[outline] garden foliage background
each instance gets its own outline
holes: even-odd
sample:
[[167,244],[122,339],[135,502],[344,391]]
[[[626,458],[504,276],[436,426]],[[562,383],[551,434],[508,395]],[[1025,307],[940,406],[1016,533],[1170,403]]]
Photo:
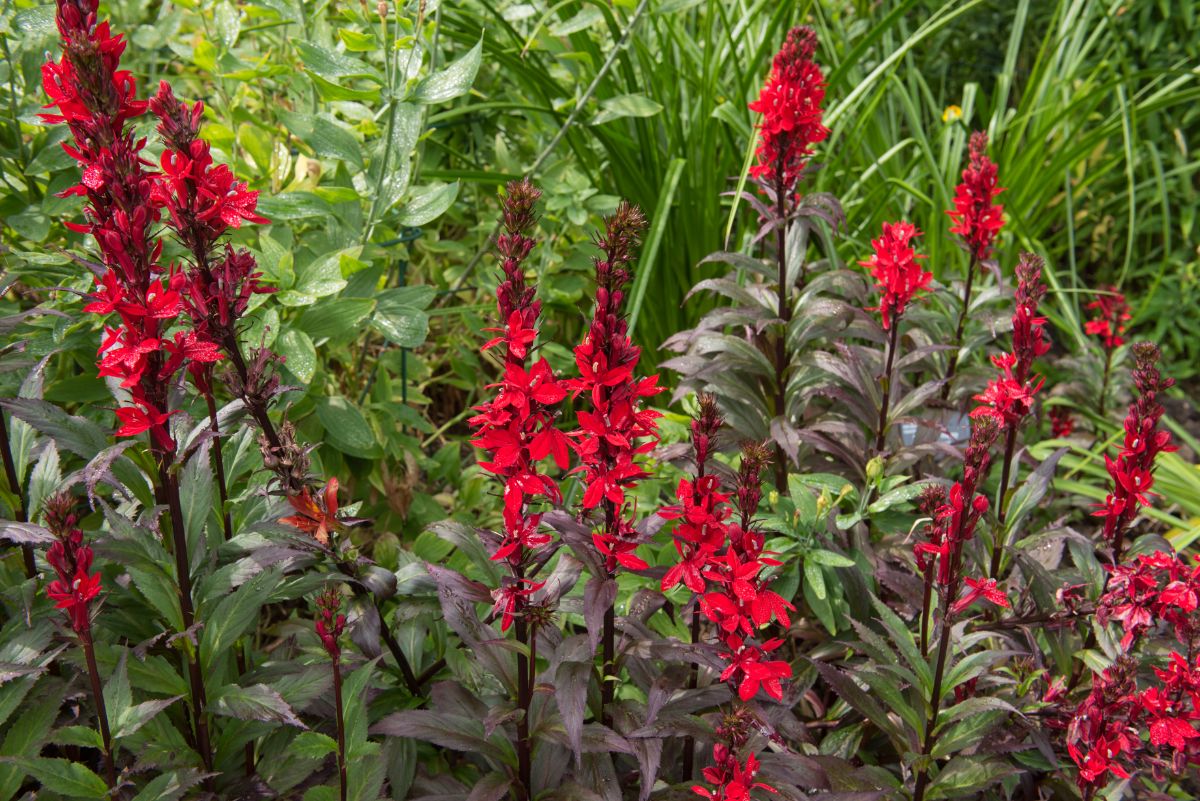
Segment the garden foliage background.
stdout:
[[[591,237],[624,197],[648,218],[626,308],[631,338],[643,348],[642,374],[674,355],[660,346],[697,323],[718,301],[690,289],[727,269],[704,258],[721,250],[760,255],[755,216],[743,196],[759,117],[748,110],[792,25],[813,26],[826,79],[825,126],[804,191],[837,196],[845,223],[813,231],[824,266],[857,269],[885,221],[908,219],[923,231],[924,266],[946,287],[967,267],[947,218],[973,129],[986,130],[1004,190],[1005,227],[995,255],[1008,277],[1022,250],[1043,256],[1048,293],[1041,307],[1054,348],[1041,373],[1090,436],[1067,444],[1051,486],[1054,495],[1102,502],[1109,490],[1105,457],[1130,394],[1124,377],[1113,386],[1107,416],[1085,401],[1102,393],[1096,343],[1084,332],[1095,287],[1115,285],[1131,303],[1130,337],[1160,343],[1163,372],[1176,378],[1163,423],[1183,448],[1160,456],[1156,502],[1144,523],[1182,552],[1200,538],[1200,417],[1193,403],[1200,376],[1200,249],[1197,245],[1200,5],[1168,0],[974,0],[928,1],[629,0],[353,2],[133,0],[101,3],[101,12],[129,42],[122,61],[147,92],[168,79],[179,97],[205,101],[203,135],[238,179],[260,193],[257,212],[271,222],[232,231],[232,241],[251,250],[274,293],[253,296],[241,342],[269,347],[282,358],[280,399],[317,476],[337,477],[346,513],[371,523],[348,531],[343,558],[374,563],[361,580],[379,599],[350,613],[387,628],[416,669],[470,676],[470,655],[455,647],[424,564],[446,564],[480,579],[490,563],[461,532],[500,525],[501,504],[491,477],[476,465],[468,421],[489,395],[496,362],[480,352],[481,330],[495,325],[497,190],[527,176],[543,191],[530,270],[543,305],[539,354],[564,373],[575,369],[571,348],[585,335],[594,289]],[[79,182],[77,163],[60,147],[69,131],[42,123],[41,65],[58,47],[53,4],[6,0],[0,5],[0,215],[3,219],[0,397],[46,400],[72,416],[39,426],[6,413],[22,494],[0,489],[8,520],[46,500],[65,476],[90,464],[114,426],[112,389],[94,370],[98,325],[79,312],[92,278],[80,265],[83,239],[62,224],[80,217],[81,201],[57,194]],[[300,782],[325,755],[323,740],[295,748],[268,730],[312,701],[313,684],[276,685],[271,653],[299,648],[307,665],[320,661],[307,601],[320,583],[299,576],[271,589],[267,608],[216,607],[258,622],[200,643],[233,648],[291,703],[228,694],[223,713],[247,725],[226,731],[225,751],[258,741],[261,780],[276,792],[300,794],[330,777]],[[42,672],[31,667],[63,639],[21,635],[11,616],[0,635],[0,756],[34,760],[64,723],[53,715],[28,732],[29,701],[2,691]],[[265,493],[255,431],[245,428],[223,442],[234,531],[267,539],[280,500]],[[374,787],[455,791],[414,777],[446,773],[468,786],[484,772],[406,737],[387,741]],[[387,710],[420,706],[381,656],[381,679],[366,706],[368,675],[356,671],[360,735]],[[133,709],[128,687],[162,696],[187,695],[181,679],[130,659],[121,710]],[[664,446],[687,442],[695,401],[654,396]],[[1006,302],[979,310],[970,376],[991,370],[982,354],[1012,312]],[[0,799],[28,792],[45,764],[0,760]],[[682,473],[672,466],[641,483],[633,494],[646,510],[668,502]],[[29,591],[15,550],[5,563],[5,607],[13,614]],[[190,497],[213,498],[213,477],[195,466],[180,476]],[[234,545],[221,545],[218,514],[206,529],[222,564],[238,565]],[[942,292],[922,305],[930,316],[957,314],[954,293]],[[624,609],[645,580],[622,573],[616,605]],[[110,642],[99,653],[106,676],[127,669]],[[196,772],[154,796],[177,797],[202,780]],[[54,740],[64,749],[92,747],[77,731]],[[854,755],[862,730],[824,752]],[[153,118],[136,122],[157,162]],[[354,641],[368,659],[388,651],[358,634]],[[651,562],[666,565],[674,551],[664,538]],[[85,530],[118,524],[93,510]],[[75,787],[51,782],[52,793],[90,797]],[[1056,511],[1087,521],[1082,502]],[[660,382],[675,390],[680,377],[664,369]],[[1031,457],[1040,463],[1055,450],[1044,443]],[[564,483],[568,507],[583,488]],[[109,476],[84,476],[89,492]],[[63,691],[83,699],[82,682]]]

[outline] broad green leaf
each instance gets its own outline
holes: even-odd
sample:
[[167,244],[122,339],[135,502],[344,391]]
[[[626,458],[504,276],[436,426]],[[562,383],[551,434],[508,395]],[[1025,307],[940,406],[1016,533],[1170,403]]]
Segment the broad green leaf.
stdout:
[[103,738],[97,730],[84,726],[73,725],[63,727],[55,731],[51,739],[58,744],[98,749],[103,750]]
[[215,659],[229,657],[229,650],[237,640],[256,624],[261,606],[269,600],[269,595],[280,583],[280,574],[274,568],[263,571],[223,598],[213,607],[210,602],[205,604],[204,617],[205,625],[201,634],[201,666],[206,674],[211,672]]
[[143,702],[126,708],[119,717],[114,718],[112,737],[117,738],[129,737],[151,721],[154,717],[180,699],[182,695],[166,699],[156,699]]
[[163,773],[148,782],[143,789],[134,797],[133,801],[175,801],[180,798],[191,788],[202,781],[202,774],[195,770],[187,769]]
[[122,650],[115,669],[104,686],[102,691],[107,712],[111,719],[117,720],[132,703],[132,695],[127,668],[127,657],[126,652]]
[[482,52],[482,39],[468,52],[439,71],[429,76],[419,83],[412,95],[411,100],[418,103],[428,104],[443,102],[466,94],[473,84],[480,65]]
[[307,731],[299,734],[288,747],[289,752],[301,758],[312,759],[320,759],[331,753],[335,753],[337,748],[336,741],[327,735],[317,732]]
[[661,104],[642,94],[626,94],[604,100],[601,104],[601,110],[593,119],[592,124],[599,125],[618,119],[628,117],[643,118],[653,116],[661,112],[663,108]]
[[312,340],[331,338],[344,340],[359,333],[359,327],[375,308],[377,302],[371,298],[356,298],[338,297],[323,301],[306,310],[297,324]]
[[355,137],[330,117],[319,115],[285,111],[279,113],[280,118],[291,133],[313,149],[317,156],[342,160],[360,170],[364,168],[364,162],[361,145]]
[[414,307],[389,303],[380,303],[371,321],[372,327],[398,347],[414,348],[424,343],[427,337],[429,320],[427,312]]
[[397,220],[397,225],[417,227],[425,225],[440,216],[451,206],[457,197],[459,189],[458,181],[452,183],[421,188],[416,191],[405,204]]
[[306,728],[277,691],[263,684],[257,684],[247,687],[228,685],[220,689],[215,698],[214,708],[217,713],[243,720],[286,724],[302,729]]
[[103,799],[108,797],[108,789],[104,780],[82,764],[58,758],[32,758],[22,760],[18,763],[38,780],[44,790],[71,798]]
[[333,216],[333,208],[329,203],[311,192],[297,191],[260,198],[257,207],[258,213],[275,222],[286,222],[318,217],[327,218]]
[[820,565],[816,562],[806,558],[804,561],[804,572],[806,581],[811,588],[816,597],[822,600],[826,600],[826,588],[823,574]]
[[834,552],[822,549],[815,549],[804,554],[806,562],[811,561],[817,564],[837,568],[847,568],[854,567],[856,563],[847,557],[841,555]]
[[298,40],[293,43],[300,56],[306,71],[330,83],[337,84],[348,79],[358,78],[369,79],[380,84],[384,83],[383,79],[375,68],[356,58],[324,48],[306,41]]
[[315,347],[307,334],[294,328],[289,328],[276,341],[275,350],[285,361],[286,368],[303,384],[307,384],[311,382],[315,373],[317,360]]
[[318,398],[315,404],[316,414],[326,432],[326,442],[344,453],[362,458],[378,457],[380,450],[374,432],[360,411],[344,397],[340,396]]
[[987,787],[1005,777],[1017,773],[1017,768],[1001,759],[974,755],[956,757],[943,768],[929,787],[926,797],[931,800],[940,798],[961,799]]

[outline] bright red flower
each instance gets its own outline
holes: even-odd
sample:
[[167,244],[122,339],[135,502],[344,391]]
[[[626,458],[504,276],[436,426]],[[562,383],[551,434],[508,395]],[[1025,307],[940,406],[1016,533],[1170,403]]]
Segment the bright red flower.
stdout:
[[932,279],[932,273],[923,270],[918,261],[925,256],[915,253],[911,240],[921,234],[911,223],[901,221],[894,223],[884,222],[881,237],[872,241],[874,253],[870,259],[859,262],[863,266],[869,268],[881,293],[880,305],[869,310],[881,311],[882,327],[886,330],[902,316],[908,305],[917,294],[925,290]]
[[971,135],[969,146],[969,165],[962,171],[962,181],[956,188],[954,208],[946,213],[956,222],[950,231],[961,236],[976,263],[984,261],[991,255],[993,243],[1003,224],[1003,207],[993,202],[997,195],[1004,190],[998,186],[996,164],[985,154],[988,142],[986,133],[977,131]]
[[813,146],[826,138],[830,132],[822,123],[825,80],[820,68],[813,60],[818,42],[814,31],[806,26],[791,29],[783,46],[774,58],[772,70],[757,100],[749,104],[749,110],[763,114],[755,162],[749,173],[780,194],[793,190],[813,152]]
[[318,614],[315,623],[315,630],[329,656],[335,663],[339,661],[341,652],[339,640],[343,633],[346,621],[345,615],[340,613],[341,597],[336,587],[331,586],[317,596],[316,603]]
[[952,610],[953,614],[958,614],[972,605],[980,598],[1004,608],[1010,608],[1010,604],[1005,593],[998,589],[996,579],[976,579],[966,576],[965,583],[971,589],[954,603]]
[[1085,308],[1096,311],[1096,316],[1085,324],[1085,332],[1090,335],[1100,336],[1105,349],[1111,351],[1125,343],[1123,336],[1126,329],[1126,323],[1133,318],[1124,296],[1116,287],[1108,286]]
[[66,612],[73,630],[82,638],[90,638],[91,604],[100,593],[101,583],[99,572],[92,573],[93,553],[91,548],[84,544],[82,531],[76,527],[77,517],[69,511],[74,502],[65,494],[49,498],[46,504],[46,524],[57,538],[47,551],[47,561],[55,571],[57,578],[46,586],[46,592],[57,608]]
[[510,628],[515,616],[528,600],[530,596],[542,588],[546,582],[537,582],[527,578],[518,578],[514,579],[506,579],[506,583],[499,588],[492,591],[492,596],[495,602],[492,611],[492,615],[501,614],[501,631],[505,632]]

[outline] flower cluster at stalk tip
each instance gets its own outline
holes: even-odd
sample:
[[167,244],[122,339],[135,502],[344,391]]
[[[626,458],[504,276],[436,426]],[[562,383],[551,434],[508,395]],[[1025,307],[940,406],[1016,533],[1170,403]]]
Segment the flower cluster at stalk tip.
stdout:
[[605,230],[596,241],[604,256],[594,259],[597,287],[592,319],[583,341],[573,350],[579,376],[563,382],[575,399],[582,397],[577,412],[578,428],[570,433],[572,447],[581,462],[574,472],[581,472],[584,488],[582,503],[585,510],[604,509],[604,524],[593,531],[593,541],[611,575],[619,568],[645,569],[648,564],[634,553],[641,541],[625,508],[627,492],[648,475],[638,460],[657,445],[657,419],[661,414],[643,406],[643,399],[659,394],[658,376],[635,377],[641,351],[630,339],[624,314],[625,288],[632,279],[631,262],[647,220],[637,207],[623,200],[615,213],[606,220]]
[[339,508],[337,496],[339,485],[337,477],[331,477],[321,492],[315,497],[308,486],[304,486],[297,495],[288,495],[287,501],[296,514],[282,518],[280,521],[310,535],[322,546],[328,546],[330,542],[330,535],[342,529],[344,523],[339,517]]
[[985,132],[977,131],[971,135],[969,145],[969,164],[962,172],[962,181],[956,188],[954,208],[946,213],[956,222],[949,231],[962,237],[974,263],[981,263],[991,255],[996,237],[1003,226],[1003,206],[994,202],[997,195],[1005,190],[998,186],[997,166],[986,154],[988,140]]
[[804,168],[812,155],[814,145],[826,139],[830,132],[822,123],[825,80],[820,68],[813,60],[818,43],[816,33],[809,27],[796,27],[791,30],[783,46],[773,59],[773,67],[757,100],[749,104],[749,110],[762,114],[759,139],[755,155],[756,161],[750,168],[751,175],[775,191],[790,192],[799,181]]
[[777,701],[782,698],[782,681],[792,676],[789,663],[768,658],[784,642],[773,638],[757,645],[751,638],[763,627],[774,621],[790,626],[788,611],[794,611],[794,606],[770,588],[771,579],[764,573],[781,563],[764,550],[764,536],[749,523],[757,509],[762,472],[768,461],[766,448],[756,443],[745,446],[736,489],[742,523],[731,519],[734,510],[726,504],[732,495],[722,492],[716,475],[706,474],[699,459],[721,422],[711,398],[702,401],[700,415],[693,424],[693,443],[697,458],[697,476],[694,481],[680,480],[677,491],[678,504],[661,508],[659,515],[668,520],[678,520],[673,537],[681,560],[669,569],[661,584],[664,593],[681,583],[697,596],[700,613],[715,629],[725,664],[720,678],[735,687],[743,700],[750,700],[762,689]]
[[872,240],[873,256],[859,264],[869,269],[881,294],[880,305],[867,310],[881,312],[882,325],[885,330],[896,324],[918,292],[925,291],[933,277],[931,273],[922,269],[919,262],[924,256],[915,252],[912,241],[921,234],[911,223],[902,221],[883,223],[881,237]]
[[341,596],[336,586],[330,586],[316,597],[317,615],[315,622],[315,630],[331,660],[337,663],[340,659],[341,650],[339,641],[343,633],[346,622],[346,616],[340,611],[341,605]]
[[[119,437],[148,433],[160,454],[172,453],[176,446],[168,427],[175,410],[167,409],[167,392],[179,370],[189,369],[201,390],[209,394],[212,365],[224,357],[218,345],[232,341],[236,319],[246,308],[251,294],[268,290],[260,285],[251,254],[227,247],[221,265],[212,265],[208,257],[219,236],[242,221],[267,222],[254,212],[258,194],[234,179],[226,166],[213,167],[208,144],[197,137],[203,106],[198,103],[190,108],[176,100],[165,82],[152,102],[136,100],[136,84],[131,74],[118,68],[125,41],[111,35],[107,22],[97,22],[95,0],[58,0],[57,23],[63,42],[63,56],[43,66],[43,86],[58,114],[42,114],[46,122],[68,124],[74,141],[62,147],[81,165],[82,182],[61,194],[82,196],[86,200],[84,224],[67,223],[72,230],[92,235],[100,251],[105,271],[95,277],[96,289],[84,311],[101,315],[118,314],[119,326],[107,327],[99,351],[99,376],[115,379],[130,398],[117,409]],[[148,106],[160,120],[158,130],[165,144],[162,173],[151,171],[142,155],[145,139],[136,139],[128,123],[144,113]],[[157,230],[163,207],[169,211],[168,224],[197,260],[190,271],[179,265],[160,265],[163,242]],[[191,326],[179,327],[181,314],[191,317]]]
[[91,604],[100,594],[101,584],[99,572],[92,572],[93,550],[83,542],[83,532],[77,527],[78,519],[72,510],[74,502],[66,493],[51,497],[46,501],[44,514],[47,527],[57,538],[47,551],[47,560],[58,577],[46,586],[47,596],[55,602],[55,607],[67,613],[72,629],[81,637],[89,637],[91,625]]
[[1053,438],[1065,438],[1071,436],[1075,429],[1075,420],[1068,408],[1063,406],[1055,406],[1050,409],[1048,414],[1050,422],[1051,434]]
[[1133,345],[1136,365],[1132,377],[1139,394],[1130,406],[1124,422],[1125,435],[1119,453],[1115,459],[1106,454],[1105,463],[1113,483],[1111,490],[1095,515],[1104,518],[1104,538],[1119,550],[1126,531],[1141,506],[1148,506],[1154,479],[1153,472],[1158,454],[1178,450],[1172,444],[1169,432],[1158,429],[1158,423],[1165,411],[1157,396],[1175,384],[1173,379],[1163,377],[1157,367],[1161,354],[1153,343],[1144,342]]
[[973,419],[970,439],[965,453],[963,478],[952,485],[948,493],[939,487],[928,489],[922,499],[922,506],[932,512],[933,520],[924,530],[925,540],[914,545],[914,553],[918,569],[924,574],[927,586],[935,585],[942,596],[951,600],[950,612],[957,614],[980,598],[1003,607],[1009,607],[1008,600],[992,580],[965,578],[970,590],[959,599],[958,592],[963,582],[961,552],[966,542],[973,538],[976,526],[989,507],[987,497],[977,492],[986,475],[990,461],[990,451],[1000,432],[1000,422],[993,416],[982,416]]
[[[507,185],[503,202],[503,231],[496,240],[501,258],[502,279],[496,291],[498,316],[506,325],[482,349],[503,348],[504,364],[496,395],[476,408],[477,413],[470,422],[475,434],[473,444],[487,455],[479,465],[503,483],[503,533],[492,558],[518,569],[532,552],[551,541],[541,527],[541,514],[528,512],[529,500],[541,496],[558,503],[562,499],[556,482],[539,468],[539,462],[551,456],[561,471],[570,464],[566,436],[554,426],[567,391],[544,358],[532,359],[541,306],[525,276],[525,261],[536,242],[529,234],[536,222],[535,206],[542,193],[527,181],[514,181]],[[519,584],[505,588],[509,610],[524,593]],[[504,629],[511,618],[511,612],[506,616]]]
[[1043,379],[1032,375],[1033,361],[1048,352],[1050,345],[1044,332],[1045,318],[1038,316],[1038,306],[1047,289],[1040,279],[1043,262],[1038,256],[1024,252],[1016,269],[1018,283],[1015,298],[1015,310],[1012,317],[1013,331],[1013,351],[991,356],[992,363],[1001,371],[1000,375],[990,381],[984,392],[973,397],[983,404],[971,413],[974,418],[983,415],[996,417],[1006,429],[1011,430],[1017,427],[1032,410],[1036,396],[1043,386]]
[[1116,287],[1108,286],[1094,300],[1087,304],[1087,309],[1094,312],[1093,318],[1085,323],[1085,330],[1087,334],[1100,337],[1105,351],[1111,351],[1123,345],[1125,341],[1123,336],[1126,330],[1126,323],[1132,319],[1129,307],[1124,296]]

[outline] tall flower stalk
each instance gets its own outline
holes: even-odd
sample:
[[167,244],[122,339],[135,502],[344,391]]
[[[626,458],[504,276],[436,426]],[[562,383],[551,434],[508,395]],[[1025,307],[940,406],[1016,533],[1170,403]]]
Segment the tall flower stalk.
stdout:
[[973,417],[985,415],[994,417],[1000,421],[1006,437],[997,507],[997,524],[990,565],[989,575],[998,579],[1003,551],[1006,546],[1004,526],[1008,502],[1007,492],[1013,468],[1018,429],[1032,411],[1035,399],[1043,384],[1043,379],[1032,374],[1033,361],[1048,352],[1050,345],[1044,332],[1045,318],[1038,316],[1038,306],[1047,289],[1041,281],[1042,259],[1034,254],[1023,253],[1016,269],[1018,283],[1015,296],[1015,309],[1012,317],[1013,333],[1013,351],[993,356],[992,361],[1001,373],[990,382],[984,392],[973,397],[984,404],[972,412]]
[[[708,462],[714,450],[717,434],[724,423],[713,395],[700,394],[698,416],[690,423],[695,471],[693,480],[681,479],[676,490],[677,504],[659,509],[659,516],[667,520],[680,520],[673,531],[673,541],[680,560],[669,569],[660,582],[663,593],[682,583],[693,594],[690,627],[691,644],[701,643],[701,612],[697,601],[707,590],[706,571],[712,558],[724,544],[726,537],[725,522],[734,511],[727,503],[730,495],[721,492],[720,478],[707,472]],[[681,772],[683,780],[690,780],[693,774],[694,742],[690,736],[685,741]],[[698,687],[699,665],[694,661],[689,669],[688,690]]]
[[[97,0],[58,0],[56,20],[62,43],[62,58],[43,65],[43,85],[57,113],[43,115],[47,122],[68,124],[74,143],[63,147],[81,166],[81,183],[62,194],[85,197],[85,223],[67,223],[72,230],[93,236],[104,266],[95,277],[97,289],[84,311],[106,316],[116,313],[118,325],[106,328],[100,350],[99,375],[116,379],[127,396],[115,413],[122,424],[115,433],[122,438],[146,433],[157,470],[156,497],[168,510],[184,631],[195,624],[188,551],[176,469],[177,449],[168,421],[179,410],[170,408],[168,391],[184,366],[216,362],[222,354],[203,332],[185,328],[169,331],[183,310],[184,274],[159,264],[162,242],[157,235],[161,204],[156,198],[157,176],[146,169],[142,153],[144,140],[136,138],[128,122],[144,113],[148,103],[136,99],[136,84],[130,72],[118,69],[125,43],[97,18]],[[212,768],[204,686],[197,653],[192,648],[186,656],[196,748],[206,769]]]
[[504,562],[511,573],[493,593],[504,633],[516,622],[516,639],[525,649],[517,654],[518,768],[522,798],[532,798],[532,746],[529,723],[532,689],[536,673],[535,627],[530,625],[537,616],[528,614],[531,596],[544,586],[528,575],[533,555],[552,540],[542,527],[542,514],[531,511],[531,502],[538,497],[557,503],[562,499],[556,482],[538,466],[541,461],[551,457],[560,471],[568,468],[570,448],[566,435],[554,425],[567,391],[544,358],[534,359],[541,305],[534,288],[527,282],[525,261],[536,243],[530,234],[536,222],[535,206],[542,193],[526,180],[507,185],[503,202],[503,232],[497,239],[503,277],[496,291],[498,316],[504,327],[492,330],[499,335],[485,344],[484,349],[503,348],[503,373],[496,396],[478,407],[471,423],[475,431],[474,444],[487,455],[479,464],[503,484],[503,530],[492,560]]
[[942,399],[947,400],[956,371],[970,305],[975,274],[992,254],[994,242],[1003,225],[1003,206],[994,202],[996,196],[1004,190],[998,186],[997,166],[986,154],[988,140],[985,132],[977,131],[971,135],[969,143],[969,163],[962,173],[962,180],[955,189],[954,208],[946,212],[955,222],[950,231],[960,236],[969,258],[961,306],[942,392]]
[[[775,386],[774,391],[775,416],[787,420],[786,391],[789,367],[787,340],[792,315],[791,284],[788,273],[787,228],[796,206],[798,184],[813,153],[813,146],[826,138],[830,132],[822,123],[825,80],[820,68],[813,59],[818,43],[816,34],[810,27],[796,27],[790,31],[784,44],[774,57],[772,69],[757,99],[749,104],[749,110],[762,114],[754,163],[749,170],[773,202],[771,225],[775,229],[777,270],[777,312],[781,327],[774,343]],[[776,489],[786,494],[787,462],[781,447],[776,447]],[[803,268],[796,280],[802,289],[806,282],[806,272]]]
[[[997,587],[994,579],[977,579],[963,575],[963,549],[989,505],[986,496],[978,493],[978,487],[986,476],[990,461],[990,450],[1000,433],[1000,423],[994,416],[980,416],[973,420],[970,440],[965,454],[963,477],[942,497],[934,515],[934,524],[926,529],[927,541],[919,543],[915,548],[918,569],[927,577],[923,614],[926,619],[932,614],[930,586],[936,587],[939,599],[937,624],[939,632],[929,714],[922,740],[921,755],[927,758],[932,754],[941,705],[942,689],[950,643],[950,633],[955,617],[981,598],[1006,608],[1009,604],[1006,597]],[[913,801],[923,801],[929,780],[928,758],[916,772]],[[964,584],[970,589],[959,597]]]
[[340,612],[341,597],[336,587],[331,586],[319,595],[316,600],[318,614],[315,622],[315,630],[331,660],[333,682],[336,730],[337,760],[339,779],[339,801],[346,801],[348,792],[348,780],[346,756],[346,739],[344,713],[343,682],[341,667],[341,651],[339,641],[343,633],[346,620],[345,615]]
[[111,791],[117,787],[114,751],[102,686],[91,631],[91,605],[100,594],[101,580],[98,572],[92,572],[93,550],[83,542],[83,533],[77,526],[78,520],[72,511],[74,503],[70,496],[62,493],[49,499],[45,506],[45,519],[48,529],[58,538],[48,549],[47,560],[58,577],[47,585],[46,593],[65,614],[83,649],[101,738],[106,781]]
[[1104,356],[1103,376],[1099,396],[1097,400],[1097,412],[1102,418],[1105,413],[1113,359],[1116,349],[1123,345],[1126,324],[1132,317],[1124,295],[1112,286],[1106,286],[1094,300],[1087,304],[1087,309],[1094,311],[1094,317],[1085,324],[1085,332],[1100,338]]
[[900,321],[909,304],[918,293],[925,291],[933,275],[922,269],[919,262],[924,256],[915,252],[912,241],[921,234],[911,223],[901,221],[893,223],[884,222],[881,237],[872,240],[873,256],[859,264],[869,268],[880,292],[880,304],[869,311],[880,311],[882,326],[887,336],[884,370],[881,376],[882,397],[874,447],[874,454],[882,453],[885,445],[890,403],[894,386],[892,372],[899,345],[899,329]]
[[[658,394],[657,376],[635,378],[641,350],[629,338],[624,308],[625,288],[632,279],[634,253],[647,222],[639,208],[623,200],[614,214],[605,220],[605,229],[596,242],[603,255],[594,259],[597,286],[596,300],[586,336],[574,351],[578,377],[564,382],[578,400],[577,429],[571,432],[571,443],[581,462],[576,471],[581,473],[585,489],[582,500],[583,516],[599,513],[592,536],[609,581],[614,578],[620,568],[639,570],[648,566],[635,552],[641,538],[635,527],[636,514],[627,501],[627,492],[648,475],[638,458],[656,446],[658,412],[643,408],[643,399]],[[616,674],[615,649],[615,607],[610,603],[603,616],[600,712],[604,724],[610,723],[608,709],[613,697],[613,678]]]

